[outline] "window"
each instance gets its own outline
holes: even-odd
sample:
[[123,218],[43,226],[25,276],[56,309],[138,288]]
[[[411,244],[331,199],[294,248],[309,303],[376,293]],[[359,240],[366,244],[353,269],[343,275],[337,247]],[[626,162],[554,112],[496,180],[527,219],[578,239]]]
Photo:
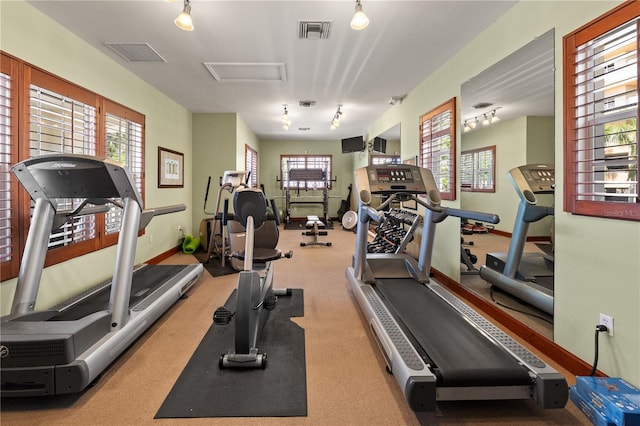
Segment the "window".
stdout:
[[400,156],[394,155],[372,155],[371,158],[371,164],[373,165],[386,164],[399,164],[401,163],[400,158]]
[[[16,180],[10,169],[11,164],[36,156],[55,153],[81,154],[110,158],[126,165],[143,197],[144,168],[144,115],[138,113],[12,57],[2,54],[2,70],[0,74],[0,183],[1,200],[0,205],[0,259],[3,280],[17,276],[22,248],[25,242],[33,204]],[[121,210],[114,207],[109,213],[77,217],[52,233],[49,240],[46,266],[58,263],[116,243],[121,223]],[[56,199],[59,211],[77,208],[80,199]]]
[[[21,146],[21,160],[42,155],[58,153],[96,155],[97,145],[96,137],[98,100],[95,95],[81,90],[63,81],[59,81],[45,73],[35,69],[30,72],[29,94],[27,101],[29,108],[29,116],[24,118],[28,119],[29,131],[28,150],[25,154]],[[96,214],[77,217],[52,232],[49,241],[50,256],[54,256],[60,261],[66,258],[64,251],[51,251],[74,244],[83,251],[90,251],[98,248]],[[73,210],[79,206],[81,199],[58,199],[58,210]],[[33,208],[34,203],[26,198],[25,211]]]
[[420,166],[431,170],[443,200],[455,200],[456,195],[455,186],[455,171],[456,167],[455,160],[455,144],[456,102],[454,98],[420,117]]
[[245,171],[250,172],[250,186],[257,189],[259,180],[258,175],[258,154],[256,150],[245,144]]
[[[281,189],[321,189],[326,185],[329,190],[331,189],[332,157],[329,155],[282,155],[280,160],[281,164]],[[289,173],[291,169],[308,169],[321,170],[322,180],[302,179],[295,180],[289,178]]]
[[[105,157],[126,165],[134,181],[136,188],[140,193],[144,195],[144,127],[145,119],[143,115],[105,99]],[[112,206],[105,216],[105,232],[110,244],[117,244],[117,234],[120,228],[122,219],[122,209]]]
[[564,207],[566,211],[576,214],[640,221],[640,199],[638,193],[638,80],[638,41],[640,2],[626,2],[617,8],[564,38],[564,74],[565,102],[564,108],[565,132],[564,142],[565,158],[565,192]]
[[496,146],[491,146],[474,150],[463,151],[460,158],[461,166],[461,190],[472,192],[495,192],[495,156]]

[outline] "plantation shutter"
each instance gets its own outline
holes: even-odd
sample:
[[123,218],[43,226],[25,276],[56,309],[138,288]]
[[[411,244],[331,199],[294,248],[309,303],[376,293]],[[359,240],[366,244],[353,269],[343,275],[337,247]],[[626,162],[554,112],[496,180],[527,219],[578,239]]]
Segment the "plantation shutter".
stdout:
[[[134,180],[136,188],[142,195],[143,191],[143,141],[144,117],[118,105],[107,101],[105,105],[106,110],[105,119],[106,158],[110,159],[125,165]],[[105,231],[106,235],[117,233],[120,229],[122,218],[122,209],[112,206],[105,216]]]
[[640,199],[638,195],[638,87],[638,5],[631,2],[605,18],[592,28],[588,26],[580,31],[565,38],[565,49],[569,65],[565,71],[565,83],[569,97],[565,107],[567,133],[565,138],[566,184],[565,209],[573,213],[640,221]]
[[[56,153],[96,155],[96,110],[95,106],[31,83],[29,94],[29,157]],[[52,232],[48,245],[49,249],[69,245],[73,243],[94,239],[97,235],[96,220],[95,215],[76,216],[71,222]],[[82,199],[58,199],[58,210],[74,210],[80,203]]]
[[495,168],[494,161],[494,150],[489,149],[478,150],[474,155],[474,162],[478,165],[474,169],[475,173],[474,178],[474,189],[482,191],[492,191],[495,189],[494,182],[494,172]]
[[473,158],[473,154],[469,153],[463,152],[460,157],[461,167],[461,175],[460,179],[461,183],[461,189],[464,191],[468,191],[472,190],[473,186],[474,166]]
[[250,172],[250,186],[255,189],[258,185],[258,163],[257,152],[248,145],[245,145],[245,170]]
[[420,151],[421,165],[431,171],[440,192],[441,198],[445,200],[455,200],[455,194],[455,97],[446,103],[422,116],[420,120]]

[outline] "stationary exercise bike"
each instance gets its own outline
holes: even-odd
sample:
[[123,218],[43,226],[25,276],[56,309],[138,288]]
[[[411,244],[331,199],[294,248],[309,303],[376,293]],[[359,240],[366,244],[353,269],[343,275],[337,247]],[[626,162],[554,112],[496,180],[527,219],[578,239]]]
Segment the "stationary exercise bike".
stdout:
[[[272,288],[273,280],[273,261],[286,257],[291,259],[293,251],[283,254],[277,247],[279,233],[276,221],[267,217],[267,205],[263,192],[257,189],[241,188],[234,193],[233,202],[235,217],[246,229],[245,250],[231,255],[244,261],[243,271],[239,272],[236,300],[236,310],[234,314],[224,307],[218,307],[213,316],[215,325],[223,325],[231,323],[231,318],[235,315],[235,346],[219,357],[219,368],[266,368],[267,353],[258,353],[258,344],[261,332],[269,316],[269,312],[275,308],[278,295],[291,296],[291,289],[276,290]],[[263,265],[261,270],[254,269],[254,265]]]

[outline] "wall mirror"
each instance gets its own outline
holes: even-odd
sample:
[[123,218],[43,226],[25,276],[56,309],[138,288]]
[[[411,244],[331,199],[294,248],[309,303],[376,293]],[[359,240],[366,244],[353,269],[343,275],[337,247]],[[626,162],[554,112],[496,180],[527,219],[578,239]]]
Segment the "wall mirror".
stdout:
[[[553,174],[554,155],[554,30],[550,30],[463,84],[461,88],[460,116],[461,136],[459,170],[462,186],[460,196],[461,208],[496,213],[502,219],[495,225],[461,221],[461,270],[460,283],[503,309],[515,318],[548,338],[553,339],[553,303],[549,306],[548,292],[553,290],[553,215],[548,213],[540,219],[522,226],[518,213],[521,197],[511,178],[522,165],[545,164]],[[511,287],[488,282],[479,273],[484,264],[509,275],[513,268],[507,260],[511,240],[518,241],[524,230],[526,243],[521,251],[523,261],[517,265],[516,281],[524,281],[525,297]],[[548,212],[553,212],[553,191],[536,192],[537,206],[549,206]],[[546,269],[532,272],[519,270],[529,258],[529,252]],[[529,295],[532,282],[534,290]],[[545,302],[537,301],[539,295]]]

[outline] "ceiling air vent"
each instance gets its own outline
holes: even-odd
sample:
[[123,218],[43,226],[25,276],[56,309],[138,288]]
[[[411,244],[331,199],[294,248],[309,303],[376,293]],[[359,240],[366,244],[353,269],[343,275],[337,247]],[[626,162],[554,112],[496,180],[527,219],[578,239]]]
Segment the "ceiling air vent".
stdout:
[[299,21],[298,30],[299,35],[299,39],[328,39],[330,35],[331,21]]
[[308,108],[315,105],[316,101],[310,100],[303,100],[299,101],[299,106],[302,107]]
[[287,81],[286,68],[284,63],[221,63],[205,62],[204,65],[216,81],[223,82],[268,82]]
[[486,102],[480,102],[470,107],[473,109],[482,109],[487,108],[493,105],[492,103]]
[[166,62],[166,60],[157,53],[148,43],[142,42],[104,42],[106,46],[129,62]]

